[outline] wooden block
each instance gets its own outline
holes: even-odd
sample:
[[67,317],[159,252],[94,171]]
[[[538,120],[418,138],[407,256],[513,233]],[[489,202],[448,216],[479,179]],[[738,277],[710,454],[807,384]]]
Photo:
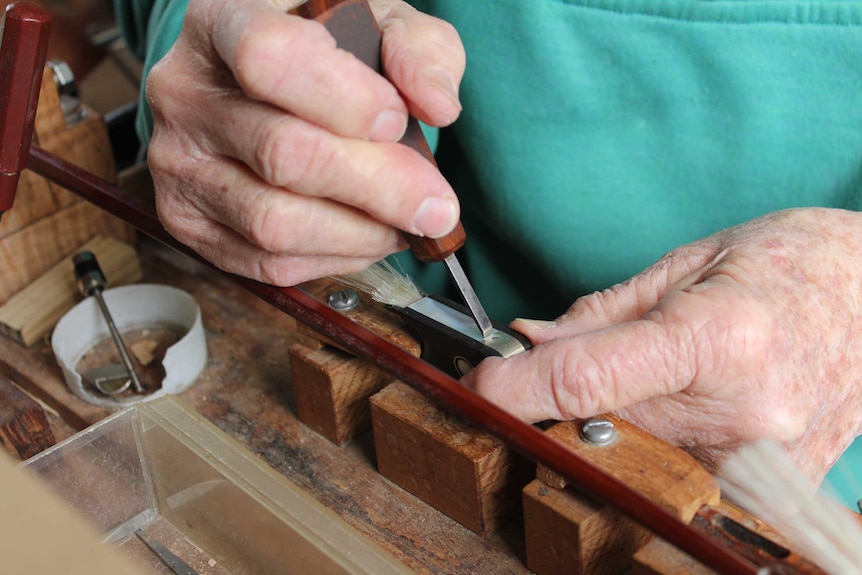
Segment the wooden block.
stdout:
[[379,471],[384,476],[474,532],[481,534],[492,532],[520,509],[518,492],[529,480],[534,467],[494,436],[471,427],[438,408],[422,395],[405,384],[396,382],[371,398],[372,423]]
[[527,560],[527,568],[539,575],[564,574],[621,573],[631,566],[633,553],[651,539],[651,533],[612,508],[566,489],[555,489],[547,486],[540,480],[536,479],[526,486],[522,492],[524,513]]
[[[32,345],[50,331],[59,319],[80,300],[74,274],[71,254],[54,266],[23,290],[13,296],[0,307],[0,333],[25,345]],[[142,274],[140,263],[133,247],[118,240],[99,236],[73,251],[72,255],[82,250],[90,250],[95,254],[107,280],[107,287],[115,287],[140,281]],[[85,209],[88,204],[81,204]]]
[[294,344],[289,350],[293,382],[298,414],[301,421],[334,443],[341,445],[368,429],[371,422],[368,398],[393,381],[392,377],[368,362],[334,348],[326,346],[320,349],[311,349],[301,344]]
[[[290,351],[294,390],[299,420],[340,446],[370,428],[369,397],[391,383],[393,378],[366,361],[359,359],[340,348],[327,338],[300,324],[301,344],[296,344]],[[415,356],[420,355],[421,347],[417,339],[405,331],[397,316],[372,300],[367,294],[360,294],[360,303],[354,308],[341,313]],[[324,302],[329,293],[345,289],[343,285],[326,278],[303,284],[303,290]]]
[[[59,261],[73,249],[96,235],[112,236],[130,243],[134,241],[134,232],[131,227],[106,212],[87,203],[74,194],[28,171],[23,171],[13,207],[0,220],[0,269],[4,270],[0,284],[0,305]],[[117,176],[106,128],[101,118],[93,113],[71,128],[66,126],[52,74],[45,72],[35,128],[35,140],[40,146],[104,179],[114,182]]]
[[[610,414],[600,416],[612,422],[618,434],[617,439],[609,445],[603,446],[590,445],[579,437],[584,421],[571,421],[558,423],[546,431],[549,435],[569,447],[596,467],[616,477],[631,488],[641,493],[687,523],[691,521],[697,511],[704,505],[717,505],[720,500],[720,490],[717,480],[688,453],[661,440],[620,418]],[[559,487],[559,475],[553,482],[547,479],[554,474],[549,469],[539,468],[537,475],[555,487]]]
[[[528,567],[539,575],[566,573],[617,572],[632,566],[633,553],[649,541],[651,534],[615,511],[580,494],[563,478],[544,466],[538,466],[537,479],[523,494]],[[618,434],[616,440],[606,446],[595,446],[579,438],[584,421],[561,422],[547,430],[548,434],[580,455],[596,467],[610,474],[665,508],[685,522],[689,522],[703,505],[717,505],[720,499],[718,482],[687,453],[660,440],[619,418],[612,415],[603,415],[604,419],[612,421]]]
[[24,460],[53,445],[55,441],[53,433],[43,408],[34,400],[18,388],[7,378],[0,376],[0,444],[14,456]]
[[655,538],[634,554],[634,564],[631,571],[631,575],[714,575],[714,571],[660,538]]

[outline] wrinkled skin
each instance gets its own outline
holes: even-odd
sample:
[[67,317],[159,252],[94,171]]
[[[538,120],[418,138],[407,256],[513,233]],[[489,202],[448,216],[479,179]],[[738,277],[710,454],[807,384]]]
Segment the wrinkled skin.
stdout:
[[678,249],[627,282],[580,299],[556,322],[514,321],[513,327],[527,335],[535,346],[531,351],[507,360],[485,359],[464,381],[488,399],[528,421],[577,419],[611,411],[673,443],[687,448],[710,467],[720,463],[735,447],[768,436],[783,442],[808,476],[817,483],[859,432],[862,411],[862,214],[831,209],[799,209],[777,212]]
[[441,237],[456,225],[460,211],[454,192],[437,170],[419,154],[397,143],[405,131],[408,112],[431,125],[444,127],[456,119],[461,110],[457,91],[465,66],[464,50],[452,26],[420,13],[400,1],[372,1],[383,35],[383,64],[390,82],[341,49],[321,24],[284,13],[295,2],[255,0],[191,0],[178,42],[148,75],[147,94],[154,113],[155,126],[148,159],[155,183],[158,215],[168,231],[222,269],[275,285],[290,285],[318,277],[355,272],[406,246],[398,229],[422,236]]
[[[148,159],[156,183],[158,213],[168,231],[221,268],[275,285],[289,285],[317,277],[354,272],[405,246],[398,229],[435,238],[449,232],[458,219],[459,207],[452,189],[424,158],[396,142],[404,131],[408,112],[429,124],[443,127],[459,115],[458,88],[465,66],[464,48],[452,27],[393,0],[371,2],[383,31],[384,79],[341,50],[319,24],[283,14],[292,2],[269,0],[191,0],[180,40],[148,77],[148,95],[157,121]],[[556,322],[517,321],[513,324],[534,342],[534,350],[507,360],[487,359],[464,380],[479,393],[526,420],[567,419],[614,411],[659,436],[684,447],[712,466],[736,447],[763,436],[780,438],[816,482],[860,431],[860,290],[862,286],[862,215],[835,210],[803,209],[772,214],[676,250],[628,282],[580,299]]]

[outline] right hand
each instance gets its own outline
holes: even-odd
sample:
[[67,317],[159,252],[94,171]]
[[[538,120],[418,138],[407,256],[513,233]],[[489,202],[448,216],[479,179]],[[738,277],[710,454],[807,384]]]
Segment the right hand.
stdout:
[[440,237],[455,228],[460,211],[456,195],[437,169],[417,152],[396,143],[404,133],[409,113],[433,127],[451,124],[461,112],[457,92],[465,65],[464,49],[451,25],[419,12],[400,0],[370,1],[383,35],[382,56],[386,79],[341,49],[321,24],[284,13],[296,3],[274,0],[191,0],[181,34],[170,52],[150,71],[146,93],[156,119],[148,159],[154,181],[158,214],[167,231],[222,269],[281,287],[324,276],[353,273],[407,246],[398,230],[421,236]]

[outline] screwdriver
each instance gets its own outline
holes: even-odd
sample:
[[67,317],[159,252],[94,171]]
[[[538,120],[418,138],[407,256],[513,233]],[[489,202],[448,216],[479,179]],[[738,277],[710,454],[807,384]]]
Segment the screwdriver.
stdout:
[[[292,13],[321,22],[335,39],[339,48],[349,51],[374,70],[381,72],[380,53],[382,36],[372,11],[366,0],[309,0],[304,4],[294,9]],[[466,234],[460,221],[453,231],[441,238],[430,238],[404,234],[415,258],[424,263],[444,262],[452,278],[484,338],[489,337],[494,330],[491,322],[455,253],[464,245]],[[436,167],[436,162],[416,119],[410,118],[405,134],[400,142],[416,150]]]
[[143,393],[143,387],[134,368],[132,361],[105,301],[102,292],[106,284],[106,279],[93,253],[85,250],[78,253],[73,257],[74,269],[78,287],[82,294],[87,297],[93,296],[96,300],[106,321],[110,332],[132,384],[133,389],[138,393]]

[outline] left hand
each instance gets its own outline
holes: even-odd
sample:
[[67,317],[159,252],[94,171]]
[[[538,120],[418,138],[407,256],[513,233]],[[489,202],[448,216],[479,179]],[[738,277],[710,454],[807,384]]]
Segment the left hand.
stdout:
[[556,322],[515,321],[511,326],[527,335],[535,348],[510,359],[488,358],[464,378],[464,384],[527,422],[581,418],[612,411],[661,438],[686,448],[712,469],[739,446],[767,436],[783,442],[805,473],[817,483],[861,430],[862,413],[862,214],[832,209],[797,209],[773,213],[672,251],[641,274],[613,288],[581,298]]

